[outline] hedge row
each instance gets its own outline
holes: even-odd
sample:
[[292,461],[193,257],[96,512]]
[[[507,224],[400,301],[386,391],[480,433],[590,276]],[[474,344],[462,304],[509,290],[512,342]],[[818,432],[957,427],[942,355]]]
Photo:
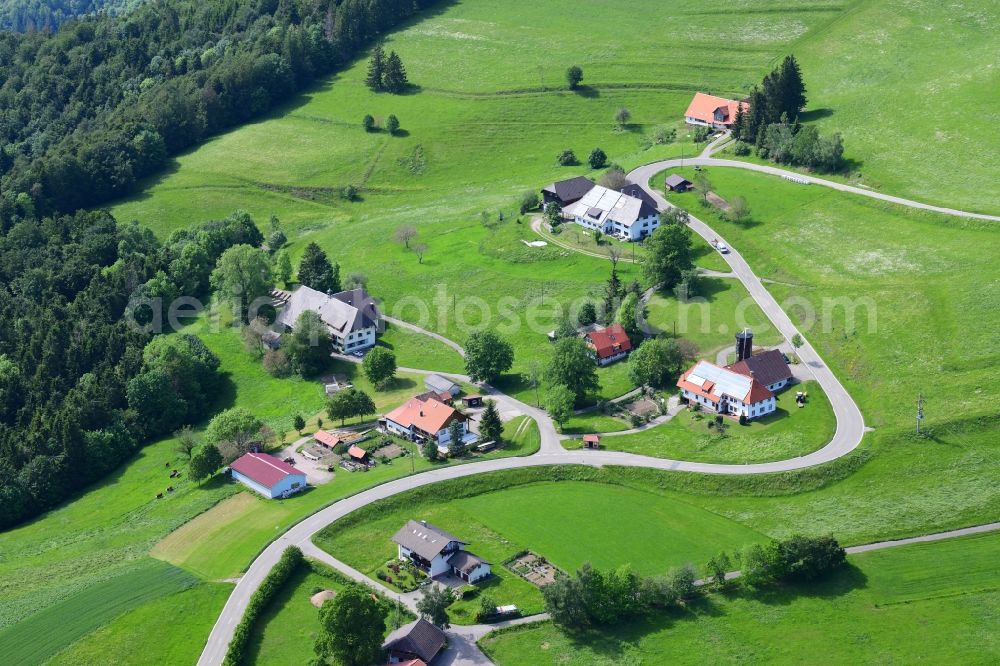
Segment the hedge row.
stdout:
[[243,616],[236,628],[232,639],[229,644],[223,666],[239,666],[244,662],[245,650],[255,623],[267,605],[284,584],[304,561],[302,551],[294,546],[286,548],[278,562],[267,575],[257,590],[253,593]]

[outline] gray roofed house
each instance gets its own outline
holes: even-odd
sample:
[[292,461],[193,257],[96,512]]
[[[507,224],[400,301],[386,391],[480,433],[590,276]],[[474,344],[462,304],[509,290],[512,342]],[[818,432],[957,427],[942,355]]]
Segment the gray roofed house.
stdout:
[[461,388],[457,383],[437,374],[431,374],[426,376],[424,382],[425,386],[428,390],[438,394],[447,393],[453,396],[457,396],[461,392]]
[[457,552],[450,558],[449,563],[454,569],[466,574],[471,572],[481,565],[490,563],[468,551],[461,550]]
[[543,202],[546,204],[551,202],[555,202],[561,206],[567,206],[579,200],[589,191],[594,187],[595,183],[591,180],[582,176],[555,182],[542,189]]
[[395,534],[392,540],[399,545],[429,561],[441,554],[450,544],[465,545],[463,541],[439,528],[424,521],[409,520],[406,525]]
[[681,192],[686,191],[692,187],[692,182],[677,174],[671,174],[666,178],[665,183],[666,187],[672,191]]
[[363,290],[351,290],[328,295],[306,286],[301,286],[293,292],[279,313],[276,322],[292,330],[299,318],[306,311],[316,312],[327,327],[333,339],[334,346],[340,351],[348,352],[366,348],[375,344],[376,333],[381,329],[381,317],[373,299]]
[[446,642],[445,634],[438,628],[424,619],[418,619],[391,632],[387,637],[382,646],[387,653],[391,662],[412,659],[420,659],[428,663],[434,659],[444,646]]
[[467,543],[437,527],[426,522],[411,520],[392,537],[398,548],[398,559],[411,562],[433,578],[440,576],[456,576],[469,583],[475,583],[491,575],[491,564],[464,549]]
[[596,185],[578,202],[566,209],[565,214],[570,217],[578,224],[586,228],[596,230],[626,240],[639,240],[648,235],[659,226],[658,212],[655,205],[645,195],[641,198]]

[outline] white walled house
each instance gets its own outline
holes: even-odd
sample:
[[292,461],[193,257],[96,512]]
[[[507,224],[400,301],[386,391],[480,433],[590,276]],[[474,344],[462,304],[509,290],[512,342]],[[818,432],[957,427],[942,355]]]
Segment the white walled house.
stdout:
[[264,453],[247,453],[232,463],[230,467],[232,478],[242,483],[262,495],[270,499],[287,497],[306,488],[307,482],[305,473],[275,457]]
[[432,578],[444,575],[454,575],[469,583],[475,583],[491,575],[490,563],[465,550],[467,543],[437,527],[424,521],[411,520],[393,536],[393,540],[397,545],[399,560],[410,561]]
[[300,286],[291,295],[277,317],[277,323],[288,329],[293,329],[302,313],[306,311],[312,311],[317,313],[329,331],[334,349],[342,353],[349,353],[375,346],[377,335],[382,329],[382,322],[380,314],[372,298],[362,289],[351,290],[329,295],[306,286]]
[[462,429],[463,442],[467,445],[476,441],[479,437],[469,430],[468,418],[452,407],[433,397],[421,398],[415,396],[399,407],[385,415],[385,424],[387,430],[410,440],[434,441],[440,450],[446,454],[451,438],[449,428],[452,422],[458,421]]
[[637,241],[651,234],[659,225],[659,215],[655,206],[643,198],[609,189],[599,185],[594,187],[577,202],[564,211],[564,215],[580,226],[593,230],[598,230],[605,234],[627,241]]
[[776,411],[776,399],[773,392],[763,384],[752,377],[740,374],[704,361],[699,361],[694,367],[683,373],[677,383],[684,397],[688,402],[700,405],[704,410],[738,417],[742,415],[749,420],[765,416]]

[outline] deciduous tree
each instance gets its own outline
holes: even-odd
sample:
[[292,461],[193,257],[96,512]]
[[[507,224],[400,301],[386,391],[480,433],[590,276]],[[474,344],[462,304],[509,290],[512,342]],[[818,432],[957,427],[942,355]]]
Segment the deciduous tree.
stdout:
[[421,598],[417,602],[416,608],[421,617],[439,627],[444,628],[450,627],[447,609],[456,599],[450,588],[443,585],[433,584],[423,589]]
[[215,444],[206,444],[195,451],[189,463],[189,473],[193,479],[199,482],[213,475],[224,463],[223,457]]
[[221,299],[228,300],[233,304],[234,312],[242,321],[246,322],[251,305],[258,299],[267,299],[274,285],[270,259],[264,251],[247,245],[236,245],[226,250],[219,259],[211,275],[211,284]]
[[583,69],[575,64],[567,69],[566,76],[567,83],[570,90],[576,90],[583,79]]
[[600,386],[595,363],[582,339],[574,337],[568,337],[557,341],[551,358],[546,369],[546,379],[551,386],[561,385],[570,388],[577,400],[581,400],[588,394],[597,391]]
[[316,640],[315,651],[321,657],[346,666],[368,666],[378,661],[381,655],[381,646],[385,629],[386,612],[367,588],[352,582],[346,586],[332,599],[323,604],[319,612],[321,628]]
[[649,284],[658,285],[660,289],[671,289],[680,279],[683,272],[693,267],[691,256],[691,233],[688,227],[675,224],[658,227],[646,241],[647,252],[642,264],[642,271]]
[[465,345],[465,369],[473,382],[493,382],[512,367],[514,358],[513,348],[509,342],[493,331],[485,330],[472,333],[467,339]]
[[362,362],[362,366],[366,377],[379,390],[386,388],[394,379],[397,367],[395,356],[393,352],[383,347],[375,347],[366,354]]
[[572,417],[576,396],[574,392],[566,386],[561,384],[549,387],[546,397],[546,410],[555,423],[561,427]]

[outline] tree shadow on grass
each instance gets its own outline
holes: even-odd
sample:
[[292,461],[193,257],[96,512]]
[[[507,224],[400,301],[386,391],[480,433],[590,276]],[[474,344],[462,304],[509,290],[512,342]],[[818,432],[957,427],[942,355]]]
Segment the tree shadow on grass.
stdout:
[[834,599],[856,590],[867,588],[867,575],[853,564],[848,563],[838,571],[824,579],[818,581],[786,584],[758,589],[750,589],[735,585],[733,595],[769,605],[786,606],[803,597],[825,599]]
[[580,85],[572,91],[577,95],[584,98],[591,99],[600,97],[600,91],[595,87],[587,85]]
[[680,622],[695,621],[702,617],[718,617],[726,615],[723,609],[711,596],[698,596],[683,606],[654,611],[646,615],[637,617],[605,629],[594,629],[582,632],[566,633],[567,639],[577,649],[586,649],[614,663],[622,661],[632,650],[636,650],[643,639],[648,635],[668,629]]
[[834,110],[826,107],[812,109],[800,113],[798,118],[800,122],[811,122],[830,117],[834,114]]

